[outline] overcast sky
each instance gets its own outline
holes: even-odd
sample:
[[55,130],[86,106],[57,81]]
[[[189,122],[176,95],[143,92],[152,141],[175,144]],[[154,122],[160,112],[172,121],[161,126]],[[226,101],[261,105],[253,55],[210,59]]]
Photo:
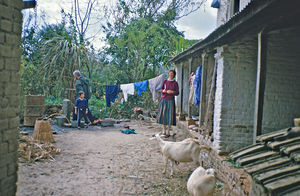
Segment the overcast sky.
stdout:
[[[183,31],[186,39],[199,39],[204,38],[215,29],[216,21],[217,9],[209,7],[212,0],[208,0],[206,4],[201,8],[195,12],[187,16],[182,18],[175,23],[179,31]],[[62,7],[68,12],[72,11],[71,10],[71,2],[74,0],[63,0],[65,1],[57,0],[37,0],[37,16],[41,15],[43,11],[46,16],[47,23],[58,23],[61,19],[61,15],[60,13]],[[95,40],[91,40],[96,48],[100,48],[105,44],[100,40],[105,36],[99,29],[99,22],[98,24],[99,19],[95,18],[92,22],[95,26],[94,28],[91,24],[89,32],[87,32],[87,36],[96,36]],[[113,1],[99,0],[98,3],[98,7],[102,7],[104,3],[107,5],[113,3]],[[25,12],[34,12],[30,8],[29,10],[25,10]]]

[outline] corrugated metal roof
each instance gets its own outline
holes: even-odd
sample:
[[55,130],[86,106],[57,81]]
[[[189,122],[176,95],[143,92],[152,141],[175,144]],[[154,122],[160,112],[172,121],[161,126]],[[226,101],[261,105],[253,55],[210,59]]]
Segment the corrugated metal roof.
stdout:
[[250,174],[255,182],[263,185],[268,192],[273,195],[300,195],[300,166],[299,162],[300,152],[300,127],[292,127],[256,137],[256,144],[249,146],[235,152],[230,155],[233,160],[242,165],[245,171]]

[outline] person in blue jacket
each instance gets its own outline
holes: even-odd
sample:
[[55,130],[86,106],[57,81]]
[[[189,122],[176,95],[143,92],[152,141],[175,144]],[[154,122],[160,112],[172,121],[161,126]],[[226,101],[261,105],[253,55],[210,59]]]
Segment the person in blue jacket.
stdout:
[[87,116],[88,112],[88,103],[86,99],[84,98],[85,96],[84,92],[82,91],[79,92],[79,96],[76,100],[75,107],[75,113],[77,116],[77,125],[79,130],[80,128],[80,121],[83,116],[86,124],[86,127],[88,127],[88,123],[89,123]]

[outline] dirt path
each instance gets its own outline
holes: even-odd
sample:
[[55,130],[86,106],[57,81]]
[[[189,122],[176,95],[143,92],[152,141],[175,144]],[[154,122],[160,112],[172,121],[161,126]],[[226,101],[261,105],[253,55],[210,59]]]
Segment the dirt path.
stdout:
[[[165,175],[161,173],[163,169],[163,161],[156,140],[148,140],[153,134],[159,132],[160,129],[158,125],[150,123],[131,122],[130,127],[136,130],[138,134],[134,135],[128,135],[122,134],[117,128],[102,128],[96,131],[84,130],[76,130],[61,134],[55,136],[57,146],[62,149],[62,153],[56,157],[56,161],[38,162],[30,164],[24,163],[20,163],[19,171],[18,196],[34,195],[47,195],[68,196],[66,195],[87,196],[142,195],[174,195],[182,196],[187,195],[186,186],[186,182],[191,172],[195,167],[192,163],[179,164],[175,169],[175,176],[172,178],[168,177],[169,172]],[[185,135],[181,135],[179,140],[184,139]]]

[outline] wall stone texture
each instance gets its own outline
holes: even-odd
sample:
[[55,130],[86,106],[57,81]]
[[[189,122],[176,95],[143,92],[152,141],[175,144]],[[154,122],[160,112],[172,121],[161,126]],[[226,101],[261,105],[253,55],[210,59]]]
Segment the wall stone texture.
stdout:
[[23,6],[23,1],[19,0],[2,1],[0,3],[0,100],[1,98],[0,107],[0,174],[0,195],[10,196],[11,195],[15,195],[16,190],[17,172],[18,167],[17,164],[17,150],[18,146],[17,139],[18,138],[17,129],[19,125],[19,120],[18,116],[19,110],[19,86],[20,76],[19,71],[20,67],[21,47],[22,17],[21,10]]
[[300,29],[296,29],[292,30],[288,30],[269,34],[267,37],[267,56],[266,81],[264,98],[263,117],[262,128],[263,134],[266,133],[293,126],[293,118],[300,118],[300,64],[299,66],[300,58]]
[[222,56],[220,58],[216,59],[218,63],[217,70],[216,91],[214,113],[214,128],[213,132],[214,136],[214,147],[220,152],[231,152],[245,146],[252,144],[253,120],[254,114],[256,79],[257,49],[257,40],[256,36],[251,38],[247,38],[230,44],[224,47],[223,48]]

